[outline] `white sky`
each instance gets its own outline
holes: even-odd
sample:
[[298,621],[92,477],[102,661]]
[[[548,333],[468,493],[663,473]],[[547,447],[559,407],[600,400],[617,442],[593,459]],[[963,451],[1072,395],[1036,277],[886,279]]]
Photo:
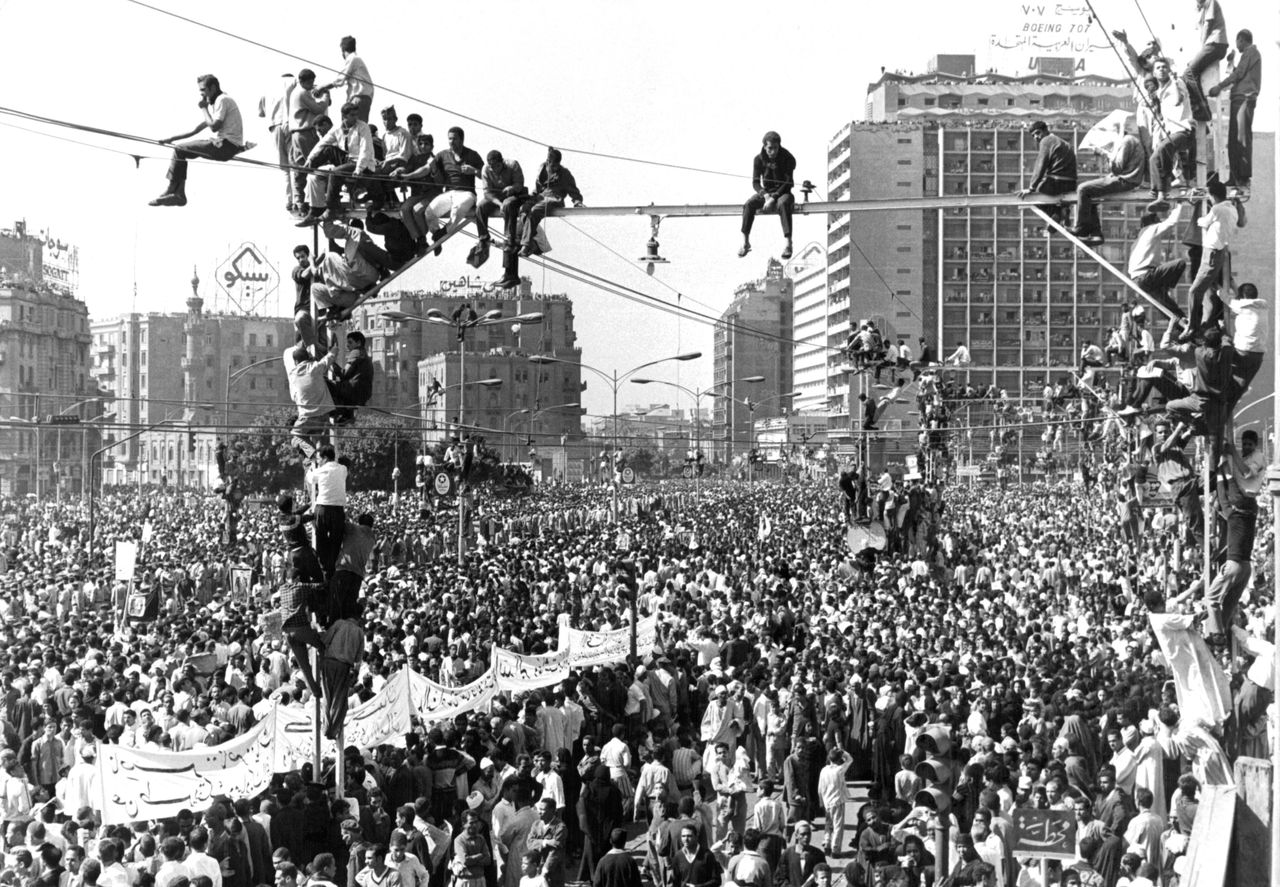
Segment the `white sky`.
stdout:
[[[161,6],[323,64],[339,65],[338,37],[352,33],[376,83],[532,137],[526,142],[380,90],[373,111],[393,102],[403,117],[418,110],[441,146],[447,127],[460,122],[477,151],[498,148],[533,174],[549,143],[561,148],[590,205],[740,202],[749,192],[751,161],[764,131],[775,128],[798,159],[797,181],[807,177],[825,189],[826,142],[845,122],[861,118],[866,88],[885,67],[920,73],[935,53],[976,53],[979,66],[1022,74],[1030,50],[991,55],[991,34],[1015,35],[1022,26],[1022,3],[1000,0],[964,4],[937,0],[884,4],[797,0],[788,3],[571,0],[559,3],[501,0],[459,7],[452,17],[438,3],[285,3],[238,0],[199,4],[154,0]],[[10,123],[162,159],[163,150],[43,127],[0,115],[7,179],[0,205],[0,226],[18,219],[80,245],[82,295],[95,319],[129,311],[183,311],[193,264],[198,267],[206,304],[214,294],[213,269],[242,241],[255,241],[285,271],[292,244],[311,240],[283,212],[283,174],[236,165],[192,165],[186,209],[151,209],[144,204],[164,188],[165,159],[134,160],[11,129]],[[0,86],[0,106],[157,138],[188,130],[198,122],[196,75],[214,72],[244,112],[255,158],[274,160],[266,123],[255,116],[258,98],[303,63],[120,0],[0,0],[0,32],[5,34],[10,73]],[[612,372],[676,351],[702,350],[702,361],[671,365],[667,377],[691,387],[711,382],[711,327],[627,302],[524,266],[539,289],[573,296],[584,363]],[[757,223],[752,255],[738,260],[738,219],[672,220],[663,225],[661,279],[684,294],[685,305],[718,316],[738,284],[762,275],[768,256],[782,249],[776,218]],[[1264,87],[1254,129],[1274,131],[1278,98],[1275,0],[1223,3],[1229,31],[1250,27],[1263,54]],[[554,219],[549,228],[554,257],[672,302],[673,291]],[[1180,64],[1193,50],[1194,0],[1143,2],[1151,26]],[[589,219],[574,222],[629,260],[642,254],[649,227],[643,219]],[[428,259],[404,279],[410,289],[467,274],[465,241],[450,243],[443,260]],[[1094,0],[1107,28],[1125,27],[1136,42],[1148,37],[1135,0]],[[576,147],[735,173],[742,178],[677,171],[574,154]],[[820,219],[796,219],[796,249],[825,236]],[[676,402],[676,391],[648,387],[619,402]],[[1119,67],[1108,49],[1088,54],[1088,68],[1118,77]],[[608,413],[609,393],[593,383],[583,399],[590,413]],[[496,255],[480,273],[493,280],[501,273]]]

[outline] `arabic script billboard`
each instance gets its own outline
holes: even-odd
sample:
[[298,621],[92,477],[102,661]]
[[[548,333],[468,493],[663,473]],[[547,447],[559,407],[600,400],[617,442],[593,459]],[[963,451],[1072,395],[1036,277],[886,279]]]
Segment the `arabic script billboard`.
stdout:
[[233,250],[228,257],[216,269],[215,278],[218,286],[231,300],[238,309],[247,313],[256,313],[277,290],[279,283],[279,273],[266,258],[264,253],[253,243],[245,242]]

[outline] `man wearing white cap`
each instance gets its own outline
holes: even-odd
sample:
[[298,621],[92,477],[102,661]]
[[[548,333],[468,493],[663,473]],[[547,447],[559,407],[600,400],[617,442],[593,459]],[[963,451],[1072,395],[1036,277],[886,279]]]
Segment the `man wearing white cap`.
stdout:
[[80,761],[74,765],[57,785],[56,795],[62,802],[64,810],[80,810],[83,806],[96,807],[95,801],[97,794],[95,790],[97,778],[97,768],[95,763],[96,751],[93,745],[82,745],[79,750]]

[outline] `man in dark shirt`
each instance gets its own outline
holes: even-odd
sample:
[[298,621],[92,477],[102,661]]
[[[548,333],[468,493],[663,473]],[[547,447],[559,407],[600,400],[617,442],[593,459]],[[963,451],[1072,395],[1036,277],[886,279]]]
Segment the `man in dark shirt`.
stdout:
[[535,197],[525,210],[520,223],[520,256],[526,257],[535,254],[534,240],[538,227],[551,208],[563,206],[567,196],[578,206],[583,205],[583,197],[571,172],[561,165],[562,155],[558,149],[549,147],[546,160],[541,166],[535,181]]
[[[1037,121],[1031,125],[1030,134],[1040,147],[1029,187],[1019,192],[1019,198],[1034,193],[1053,195],[1067,194],[1075,190],[1077,183],[1077,165],[1074,151],[1063,139],[1051,133],[1045,121]],[[1046,213],[1061,222],[1065,220],[1065,208],[1060,205],[1045,209]]]
[[[434,156],[435,173],[444,190],[423,209],[421,221],[425,232],[430,232],[434,240],[443,239],[449,227],[457,227],[474,215],[476,204],[475,179],[481,174],[484,163],[478,152],[465,146],[463,128],[454,126],[448,132],[449,147]],[[412,233],[415,229],[406,222]]]
[[638,866],[631,854],[625,849],[626,833],[624,829],[613,829],[609,837],[610,849],[599,862],[592,876],[592,887],[641,887],[642,880]]
[[374,365],[365,348],[366,338],[360,331],[352,331],[346,335],[347,358],[343,366],[330,368],[329,386],[334,403],[339,407],[331,414],[337,424],[349,424],[354,418],[354,407],[362,406],[370,400],[373,389]]
[[778,132],[770,131],[763,136],[763,148],[753,161],[752,185],[755,192],[744,204],[742,225],[743,245],[737,254],[743,258],[751,251],[750,234],[757,212],[778,212],[786,244],[780,258],[786,260],[792,257],[792,215],[794,208],[794,196],[792,192],[796,162],[794,156],[782,146]]
[[1230,177],[1227,184],[1245,188],[1250,184],[1252,167],[1252,126],[1254,111],[1261,84],[1261,59],[1250,30],[1242,29],[1236,36],[1236,46],[1241,55],[1233,73],[1208,90],[1209,97],[1216,97],[1222,89],[1230,88],[1230,114],[1228,138],[1228,150]]
[[680,847],[675,853],[672,860],[671,877],[672,887],[718,887],[721,882],[722,869],[715,857],[706,847],[699,844],[695,829],[691,826],[684,826],[680,836]]

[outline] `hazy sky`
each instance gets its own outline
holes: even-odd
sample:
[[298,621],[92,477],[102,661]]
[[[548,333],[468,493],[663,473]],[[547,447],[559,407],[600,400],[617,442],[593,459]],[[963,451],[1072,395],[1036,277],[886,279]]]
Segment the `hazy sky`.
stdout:
[[[320,64],[339,66],[338,38],[353,34],[377,84],[373,111],[393,102],[402,118],[417,110],[441,146],[448,126],[462,124],[472,148],[498,148],[532,174],[550,144],[561,148],[590,205],[740,202],[749,192],[750,163],[765,130],[776,129],[798,160],[797,181],[808,177],[824,189],[826,143],[845,122],[861,118],[867,85],[885,68],[921,72],[935,53],[974,53],[980,66],[1021,74],[1030,56],[1053,51],[992,50],[992,35],[1011,45],[1027,21],[1048,20],[1078,4],[922,1],[892,4],[833,2],[546,2],[502,0],[456,8],[417,2],[287,4],[230,0],[206,5],[155,0],[155,4]],[[184,209],[148,208],[145,202],[163,190],[167,154],[162,150],[0,117],[8,176],[0,203],[0,226],[18,218],[80,245],[82,295],[95,319],[134,310],[182,311],[194,264],[207,302],[215,295],[213,269],[242,241],[256,242],[286,271],[292,244],[309,240],[283,212],[283,173],[234,164],[193,164]],[[198,121],[196,75],[214,72],[244,112],[254,158],[275,159],[265,121],[255,117],[258,97],[276,91],[280,75],[304,63],[122,0],[0,0],[0,23],[11,63],[0,93],[2,106],[157,139],[191,129]],[[554,257],[674,303],[678,290],[685,306],[718,316],[738,284],[761,276],[768,257],[782,248],[776,218],[759,220],[753,254],[739,261],[737,219],[670,220],[662,226],[662,253],[672,261],[650,280],[633,260],[643,253],[649,229],[644,219],[574,219],[574,224],[622,255],[618,258],[560,220],[548,223]],[[711,380],[711,326],[634,304],[526,266],[538,289],[573,296],[584,362],[611,372],[677,351],[702,350],[702,361],[672,365],[668,377],[693,387]],[[1264,96],[1254,128],[1275,130],[1277,82],[1275,3],[1223,3],[1229,30],[1251,27],[1264,56]],[[1155,32],[1180,62],[1193,50],[1194,0],[1146,1],[1142,6]],[[468,272],[465,241],[452,243],[442,260],[428,259],[405,278],[406,287],[427,287]],[[1135,0],[1094,0],[1107,28],[1125,27],[1136,40],[1148,37]],[[578,148],[732,173],[720,176],[584,156]],[[16,125],[146,156],[137,170],[131,158],[12,129]],[[825,236],[819,219],[796,219],[796,249]],[[1088,69],[1119,76],[1115,57],[1105,48],[1086,54]],[[608,413],[609,393],[592,384],[584,400],[591,413]],[[673,402],[674,394],[650,387],[621,402]],[[529,137],[527,141],[460,118],[461,113]],[[495,256],[480,274],[496,280],[501,270]],[[432,110],[422,99],[456,112]],[[1103,42],[1094,23],[1091,42]]]

